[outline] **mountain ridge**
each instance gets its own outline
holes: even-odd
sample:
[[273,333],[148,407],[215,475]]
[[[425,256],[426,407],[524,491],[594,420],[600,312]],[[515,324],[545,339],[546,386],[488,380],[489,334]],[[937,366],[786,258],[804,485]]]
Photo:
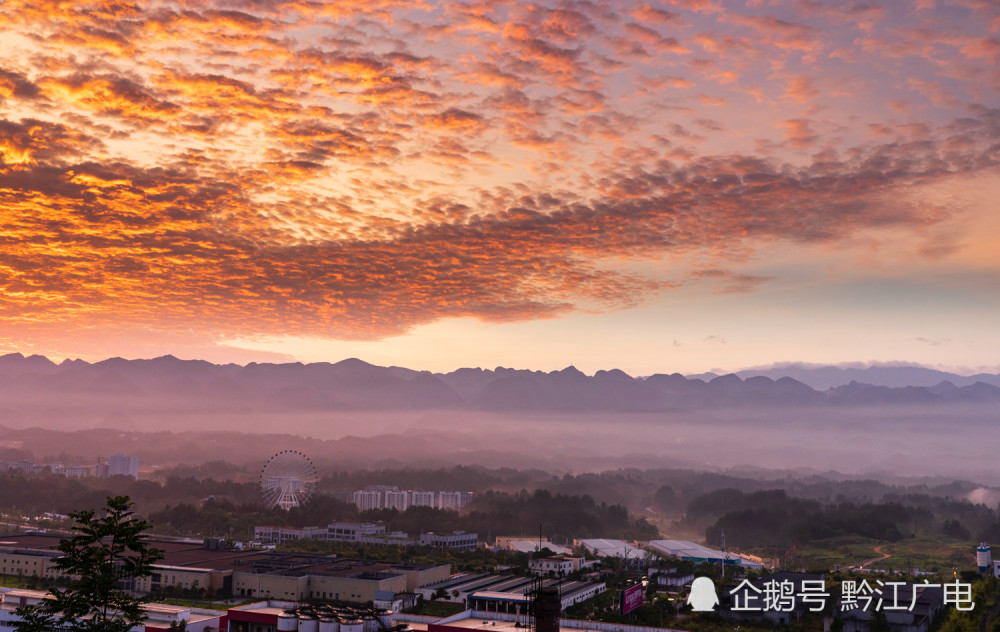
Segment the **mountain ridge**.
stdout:
[[1000,375],[963,376],[914,366],[859,369],[792,366],[717,375],[713,373],[687,376],[677,373],[635,377],[617,368],[600,370],[589,376],[573,366],[550,372],[500,367],[492,369],[462,368],[446,373],[374,365],[353,357],[338,362],[217,364],[199,360],[181,360],[171,355],[135,360],[112,358],[93,363],[77,360],[57,364],[43,356],[16,353],[0,356],[0,403],[15,403],[40,398],[67,405],[106,398],[125,406],[145,401],[182,403],[214,409],[365,410],[395,409],[406,410],[463,409],[482,411],[564,411],[637,412],[734,407],[873,406],[887,404],[942,404],[1000,402]]

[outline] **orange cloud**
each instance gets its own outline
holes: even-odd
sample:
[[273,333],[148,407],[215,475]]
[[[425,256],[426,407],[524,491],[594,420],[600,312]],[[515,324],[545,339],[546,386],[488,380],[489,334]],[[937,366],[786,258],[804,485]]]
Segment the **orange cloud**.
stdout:
[[784,136],[794,148],[802,148],[810,146],[817,142],[819,138],[818,134],[814,131],[812,122],[807,119],[792,119],[781,122],[781,126],[785,129]]
[[479,134],[487,129],[487,124],[480,115],[457,108],[451,108],[425,118],[425,124],[434,129],[445,131],[451,131],[474,135]]
[[20,73],[8,71],[0,68],[0,100],[14,98],[30,100],[40,96],[40,89],[24,75]]
[[790,79],[785,92],[785,98],[796,102],[803,103],[811,101],[815,99],[819,96],[819,91],[815,86],[813,81],[810,77],[802,76],[798,76]]
[[176,104],[160,100],[145,87],[125,77],[107,75],[99,76],[74,75],[70,77],[42,79],[39,84],[48,98],[73,103],[83,109],[147,123],[175,117],[181,109]]
[[793,22],[773,16],[757,16],[734,14],[727,14],[726,21],[742,26],[751,28],[764,38],[763,43],[772,45],[784,49],[796,50],[801,52],[812,53],[818,52],[823,46],[821,31],[811,26]]
[[662,36],[658,32],[651,28],[630,22],[624,25],[624,29],[629,38],[633,40],[644,44],[659,52],[668,52],[676,54],[686,54],[692,52],[687,48],[680,44],[676,38]]
[[[287,0],[223,2],[11,2],[0,4],[0,200],[6,216],[0,239],[0,332],[103,327],[210,331],[214,335],[297,334],[373,338],[453,315],[501,321],[548,317],[576,309],[617,309],[643,300],[668,286],[663,280],[613,270],[622,259],[716,258],[719,291],[749,291],[767,279],[726,274],[725,258],[769,241],[824,242],[887,226],[932,231],[943,215],[891,199],[902,188],[996,168],[997,117],[976,80],[976,72],[997,59],[995,37],[929,31],[925,19],[878,6],[772,2],[745,7],[746,16],[705,1],[609,6],[582,1],[431,3],[376,0],[350,4]],[[934,61],[918,73],[903,67],[911,55]],[[856,85],[863,99],[829,86]]]

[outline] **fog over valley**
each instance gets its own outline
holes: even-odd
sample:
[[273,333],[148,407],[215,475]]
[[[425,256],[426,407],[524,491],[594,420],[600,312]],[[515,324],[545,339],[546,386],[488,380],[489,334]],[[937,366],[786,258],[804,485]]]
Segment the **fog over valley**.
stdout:
[[[53,363],[42,357],[0,356],[0,424],[3,428],[0,459],[90,461],[119,451],[137,455],[146,466],[193,465],[220,459],[239,464],[262,461],[278,447],[304,450],[323,468],[364,469],[395,466],[436,467],[459,464],[489,467],[537,468],[558,472],[589,472],[621,467],[825,471],[854,476],[956,476],[990,484],[1000,483],[995,467],[1000,376],[958,376],[908,367],[872,369],[873,385],[852,381],[820,390],[771,369],[769,377],[655,375],[637,378],[612,369],[589,376],[571,368],[553,372],[464,369],[441,375],[350,360],[338,363],[221,365],[166,357],[152,360]],[[877,383],[902,379],[948,378],[929,386],[884,386]],[[791,368],[798,377],[808,379],[810,372]],[[829,381],[832,367],[816,371]],[[852,371],[845,378],[865,377],[865,372]]]

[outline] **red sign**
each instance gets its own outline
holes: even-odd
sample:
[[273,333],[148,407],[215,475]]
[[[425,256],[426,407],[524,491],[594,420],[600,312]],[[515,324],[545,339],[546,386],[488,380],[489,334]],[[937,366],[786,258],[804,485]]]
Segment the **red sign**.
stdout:
[[621,594],[621,610],[623,615],[627,614],[639,608],[643,602],[643,587],[640,583],[623,590]]

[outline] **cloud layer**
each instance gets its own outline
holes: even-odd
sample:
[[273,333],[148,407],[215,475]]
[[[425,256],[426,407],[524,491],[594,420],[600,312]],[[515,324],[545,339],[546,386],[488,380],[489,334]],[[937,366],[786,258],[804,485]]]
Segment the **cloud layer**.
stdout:
[[[968,1],[927,8],[800,1],[751,3],[738,9],[710,2],[608,5],[585,2],[322,2],[267,0],[216,2],[14,2],[0,6],[0,205],[0,339],[21,340],[143,328],[218,337],[289,335],[372,339],[449,316],[509,321],[631,306],[679,283],[711,279],[724,292],[751,292],[770,278],[727,272],[729,263],[769,243],[833,243],[876,228],[932,233],[955,209],[920,201],[912,192],[972,173],[996,173],[1000,142],[998,10],[995,3]],[[665,261],[679,272],[666,279],[626,271],[633,260]],[[684,258],[696,254],[714,265],[688,269]]]

